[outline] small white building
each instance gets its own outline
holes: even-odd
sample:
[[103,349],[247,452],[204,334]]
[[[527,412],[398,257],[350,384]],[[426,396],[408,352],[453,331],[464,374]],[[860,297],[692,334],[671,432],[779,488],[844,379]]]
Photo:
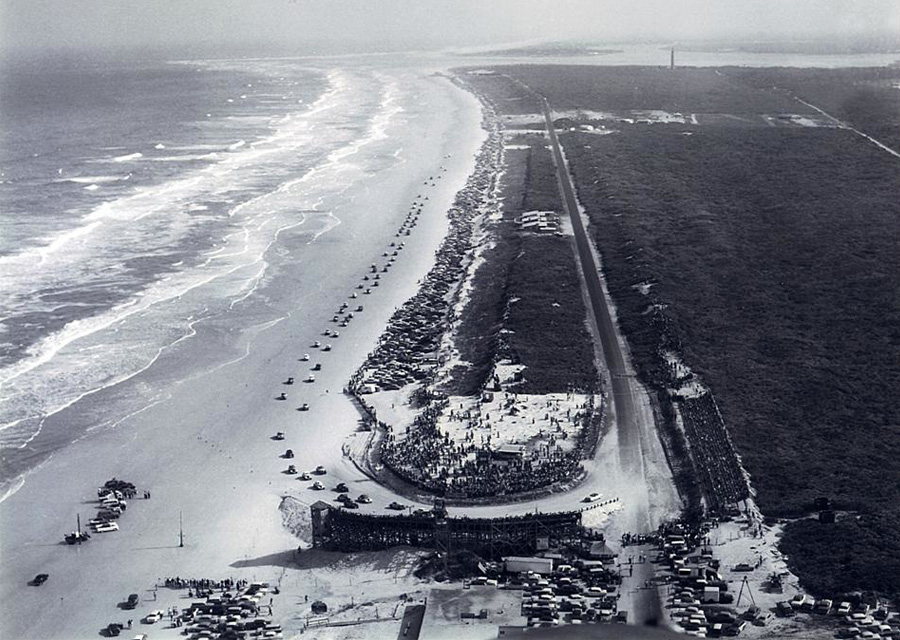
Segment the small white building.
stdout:
[[531,557],[504,557],[505,570],[509,573],[525,573],[530,571],[538,574],[545,575],[553,574],[553,561],[551,558]]

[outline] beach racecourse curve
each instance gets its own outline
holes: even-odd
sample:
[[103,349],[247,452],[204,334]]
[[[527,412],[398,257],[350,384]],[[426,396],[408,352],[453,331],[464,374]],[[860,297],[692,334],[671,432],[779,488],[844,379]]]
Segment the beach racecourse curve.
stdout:
[[[474,158],[485,141],[481,103],[444,77],[401,68],[394,79],[414,88],[419,110],[410,110],[392,133],[406,160],[358,179],[357,193],[274,244],[268,280],[230,309],[234,316],[195,326],[196,337],[163,354],[155,366],[126,383],[88,398],[95,408],[119,393],[136,393],[164,382],[165,392],[109,429],[96,430],[44,461],[0,505],[3,574],[0,636],[12,638],[92,638],[109,621],[123,617],[115,605],[131,593],[161,609],[183,604],[159,586],[168,575],[268,581],[287,591],[299,589],[286,569],[294,565],[298,538],[283,525],[281,506],[286,497],[310,505],[344,482],[352,496],[367,494],[372,503],[360,505],[360,512],[384,514],[392,501],[428,510],[434,497],[401,493],[368,477],[345,451],[359,426],[360,410],[343,390],[397,307],[414,295],[448,229],[446,215],[469,176],[480,170],[500,171],[500,166],[476,167]],[[586,512],[586,524],[601,527],[613,542],[624,532],[647,531],[678,514],[681,505],[656,430],[648,396],[634,376],[622,340],[603,322],[593,328],[623,360],[602,373],[612,380],[606,431],[575,490],[548,493],[527,501],[448,506],[450,515],[487,518],[583,509],[585,495],[599,493],[614,502]],[[113,476],[133,482],[138,490],[117,530],[72,547],[62,541],[79,514],[86,521],[96,507],[97,487]],[[422,209],[391,269],[367,292],[356,287],[391,245],[415,202]],[[355,315],[339,332],[331,320],[345,302]],[[323,493],[300,478],[324,466]],[[51,576],[39,590],[25,586],[39,572]],[[362,162],[369,150],[363,145],[345,151]],[[432,186],[427,179],[440,171],[443,177]],[[53,421],[63,423],[68,415],[62,411]],[[276,314],[258,313],[257,304]]]

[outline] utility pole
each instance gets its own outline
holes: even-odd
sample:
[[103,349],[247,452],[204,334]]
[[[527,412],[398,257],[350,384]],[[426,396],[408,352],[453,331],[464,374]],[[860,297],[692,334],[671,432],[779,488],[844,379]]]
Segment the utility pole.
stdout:
[[183,537],[183,523],[182,512],[180,509],[179,514],[179,548],[184,548]]

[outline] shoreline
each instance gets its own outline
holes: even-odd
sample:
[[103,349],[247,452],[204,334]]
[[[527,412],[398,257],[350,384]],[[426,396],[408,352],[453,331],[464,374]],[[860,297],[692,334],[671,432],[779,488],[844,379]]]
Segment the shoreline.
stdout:
[[[280,558],[284,550],[296,548],[298,540],[282,526],[278,503],[289,494],[311,502],[315,495],[283,472],[277,444],[268,439],[279,429],[287,432],[301,470],[326,462],[330,476],[346,467],[339,443],[356,428],[357,412],[340,392],[343,383],[381,331],[393,307],[408,299],[433,260],[433,252],[443,234],[451,198],[471,172],[471,154],[480,144],[480,104],[447,81],[401,70],[420,86],[432,108],[442,104],[441,115],[424,117],[428,104],[416,107],[431,132],[403,141],[405,161],[379,175],[366,178],[367,197],[344,205],[338,214],[343,223],[318,238],[291,235],[279,241],[286,252],[302,248],[300,264],[286,263],[277,266],[279,279],[286,284],[313,264],[330,264],[323,279],[302,281],[277,302],[284,307],[285,319],[249,336],[220,322],[163,359],[149,375],[162,379],[175,368],[185,373],[168,384],[165,399],[114,428],[98,430],[64,449],[30,474],[25,483],[0,506],[0,527],[3,533],[3,612],[0,629],[5,637],[91,638],[110,621],[122,618],[114,603],[168,575],[220,578],[277,579],[283,575]],[[365,309],[334,341],[334,353],[321,353],[323,370],[314,384],[281,387],[285,375],[303,372],[299,360],[338,306],[390,239],[422,180],[442,163],[449,167],[440,187],[430,190],[429,203],[396,268],[365,302]],[[96,534],[89,543],[72,548],[61,542],[80,511],[84,521],[95,507],[95,487],[115,475],[152,491],[152,499],[132,501],[117,533]],[[311,410],[304,414],[271,399],[282,388],[309,398]],[[216,362],[197,371],[192,352],[227,346]],[[36,573],[49,573],[51,578],[41,589],[22,588]],[[184,514],[185,548],[178,548],[178,513]],[[262,293],[272,296],[272,282]]]

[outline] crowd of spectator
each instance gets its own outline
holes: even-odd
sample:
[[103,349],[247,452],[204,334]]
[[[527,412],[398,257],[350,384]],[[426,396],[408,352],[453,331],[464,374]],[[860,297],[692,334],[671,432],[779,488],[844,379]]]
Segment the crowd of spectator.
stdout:
[[374,351],[370,353],[364,365],[353,377],[350,384],[351,391],[358,394],[367,389],[391,390],[400,388],[412,382],[422,381],[432,376],[437,362],[437,351],[448,324],[448,317],[458,296],[458,286],[465,272],[465,258],[470,251],[473,231],[472,222],[482,211],[494,187],[501,150],[501,139],[496,118],[490,117],[486,120],[489,135],[477,158],[475,170],[457,196],[449,212],[449,232],[436,254],[436,263],[423,280],[417,293],[394,314]]
[[749,496],[749,487],[721,416],[711,394],[705,393],[697,397],[684,398],[678,403],[685,431],[699,479],[711,511],[717,512],[727,505],[737,503]]

